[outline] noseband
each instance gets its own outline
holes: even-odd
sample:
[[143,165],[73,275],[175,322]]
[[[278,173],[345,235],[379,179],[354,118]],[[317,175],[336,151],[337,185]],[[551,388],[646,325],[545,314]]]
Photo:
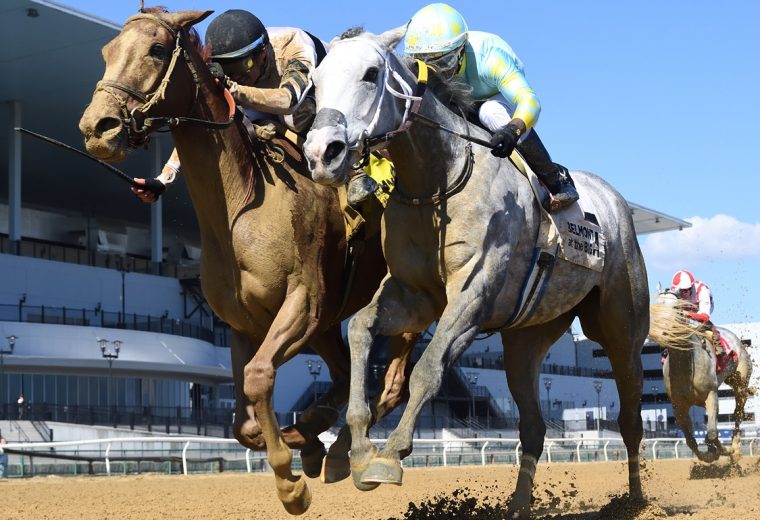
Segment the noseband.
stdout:
[[[175,41],[175,47],[168,67],[156,90],[151,93],[145,93],[121,82],[109,80],[102,80],[97,83],[95,92],[103,91],[117,100],[120,107],[122,123],[127,132],[129,148],[134,148],[147,144],[150,132],[165,127],[172,129],[182,124],[190,124],[215,129],[227,128],[234,120],[235,114],[235,104],[228,90],[224,89],[224,95],[229,107],[229,116],[227,121],[218,122],[181,116],[173,117],[147,117],[148,111],[165,98],[165,91],[168,86],[180,55],[182,55],[192,75],[195,88],[194,99],[187,113],[191,111],[197,102],[200,94],[200,82],[198,73],[184,44],[187,32],[183,29],[177,32],[173,27],[156,15],[146,13],[133,16],[125,22],[125,26],[130,23],[142,19],[149,20],[161,26],[169,32]],[[128,96],[137,99],[143,103],[130,111],[127,104]],[[114,94],[114,89],[127,94],[127,98]]]

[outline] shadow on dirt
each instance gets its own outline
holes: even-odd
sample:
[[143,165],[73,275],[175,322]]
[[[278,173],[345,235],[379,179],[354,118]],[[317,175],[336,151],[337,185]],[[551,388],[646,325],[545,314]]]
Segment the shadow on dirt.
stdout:
[[[689,508],[664,510],[655,504],[646,502],[632,501],[626,494],[611,497],[610,502],[600,509],[585,504],[573,505],[559,497],[554,500],[550,498],[549,504],[537,504],[534,499],[533,516],[536,520],[655,520],[677,514],[688,514],[692,512]],[[455,490],[450,496],[438,496],[418,504],[410,503],[408,509],[401,518],[392,517],[388,520],[449,520],[454,518],[464,520],[502,520],[507,518],[508,502],[502,503],[489,499],[477,500],[467,488]],[[582,510],[576,513],[562,512],[572,508]]]
[[689,479],[692,480],[715,479],[724,479],[729,478],[742,477],[746,475],[745,471],[737,464],[710,464],[696,463],[689,469]]

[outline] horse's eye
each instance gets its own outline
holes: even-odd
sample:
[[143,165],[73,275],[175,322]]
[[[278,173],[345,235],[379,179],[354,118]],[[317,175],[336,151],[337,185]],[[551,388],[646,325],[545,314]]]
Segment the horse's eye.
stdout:
[[162,60],[165,58],[165,53],[164,46],[160,44],[156,43],[151,46],[149,53],[151,57]]
[[363,81],[365,81],[374,83],[377,79],[379,70],[375,67],[370,67],[365,73],[364,78],[363,76]]

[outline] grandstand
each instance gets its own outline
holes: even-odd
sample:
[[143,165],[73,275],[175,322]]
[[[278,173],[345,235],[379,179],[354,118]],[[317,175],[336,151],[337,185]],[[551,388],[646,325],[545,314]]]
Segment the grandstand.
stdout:
[[[86,436],[82,429],[64,425],[90,425],[100,435],[109,429],[230,437],[233,405],[228,326],[212,314],[199,288],[199,234],[189,197],[181,182],[151,207],[138,202],[122,182],[80,157],[26,137],[13,130],[18,125],[80,147],[77,121],[102,73],[101,47],[119,32],[117,25],[48,1],[8,0],[3,5],[0,33],[8,44],[0,46],[0,61],[6,66],[0,87],[1,159],[0,207],[0,431],[14,441],[47,441]],[[619,404],[608,364],[594,343],[568,332],[547,354],[539,389],[551,436],[606,435],[614,429]],[[440,394],[421,415],[419,437],[438,437],[443,428],[467,437],[515,432],[518,414],[505,382],[497,335],[477,341],[447,377]],[[320,371],[316,356],[307,353],[296,357],[280,369],[274,403],[282,423],[288,423],[330,384],[327,371]],[[645,345],[645,428],[658,435],[675,430],[663,390],[657,346]],[[155,176],[172,147],[168,138],[154,138],[146,151],[135,153],[121,168],[132,177]],[[630,202],[637,233],[642,234],[689,227],[684,221]],[[386,363],[381,353],[371,360],[370,384],[377,387]],[[397,415],[380,424],[374,435],[385,436]],[[41,70],[55,82],[39,82]],[[422,350],[430,337],[428,333],[417,348]],[[720,412],[732,406],[729,395]]]

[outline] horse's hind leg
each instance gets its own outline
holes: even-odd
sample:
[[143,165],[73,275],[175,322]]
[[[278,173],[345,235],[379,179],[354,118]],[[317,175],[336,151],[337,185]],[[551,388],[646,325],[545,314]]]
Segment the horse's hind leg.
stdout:
[[716,460],[719,458],[723,450],[719,437],[717,422],[719,407],[718,391],[717,386],[709,392],[705,401],[705,408],[707,416],[707,431],[705,441],[709,453]]
[[648,307],[645,291],[642,298],[634,299],[625,295],[621,290],[608,301],[590,295],[579,307],[580,322],[586,336],[602,345],[609,359],[616,383],[620,401],[620,408],[618,422],[628,457],[629,483],[629,497],[635,501],[644,501],[640,473],[639,453],[643,432],[643,427],[641,415],[641,399],[643,384],[643,371],[641,359],[641,352],[648,329]]
[[537,463],[542,453],[546,428],[541,412],[538,386],[541,363],[550,347],[571,324],[573,316],[566,315],[547,324],[502,332],[502,338],[504,349],[504,366],[510,391],[514,399],[520,415],[519,427],[521,444],[523,450],[516,487],[509,505],[508,518],[527,518],[530,514],[533,481]]
[[289,448],[299,448],[304,473],[311,478],[319,476],[326,451],[323,443],[319,440],[318,435],[328,429],[336,423],[348,398],[350,359],[348,350],[342,342],[340,326],[336,325],[321,335],[312,339],[310,345],[325,361],[333,382],[328,391],[306,409],[295,424],[282,430],[283,437]]
[[749,384],[752,366],[748,356],[745,351],[741,351],[739,363],[735,372],[724,381],[733,388],[735,396],[734,427],[732,435],[732,449],[730,454],[733,462],[736,462],[741,456],[741,432],[740,425],[744,418],[744,408],[750,391]]

